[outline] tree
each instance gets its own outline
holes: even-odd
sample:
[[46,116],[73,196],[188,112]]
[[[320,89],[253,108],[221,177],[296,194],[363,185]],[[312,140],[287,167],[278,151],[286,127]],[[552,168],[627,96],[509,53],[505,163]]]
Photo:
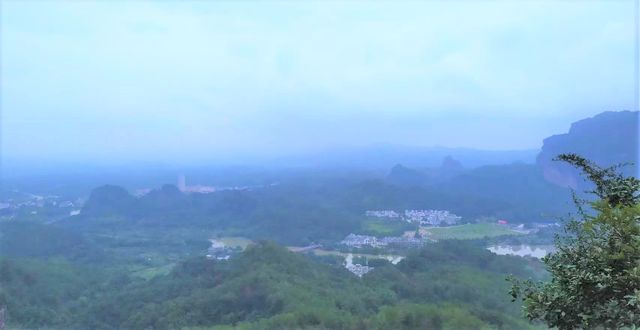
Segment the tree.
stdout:
[[[634,177],[625,177],[617,171],[619,166],[602,168],[575,154],[562,154],[557,159],[578,167],[595,186],[592,192],[599,198],[591,203],[573,196],[578,210],[578,218],[568,221],[565,226],[565,236],[556,238],[557,251],[542,259],[552,278],[550,282],[542,283],[529,280],[521,281],[511,276],[508,280],[514,283],[510,293],[514,300],[522,298],[525,316],[531,320],[543,320],[548,326],[563,329],[586,328],[620,328],[640,325],[640,205],[639,201],[640,181]],[[585,212],[585,204],[592,209]]]

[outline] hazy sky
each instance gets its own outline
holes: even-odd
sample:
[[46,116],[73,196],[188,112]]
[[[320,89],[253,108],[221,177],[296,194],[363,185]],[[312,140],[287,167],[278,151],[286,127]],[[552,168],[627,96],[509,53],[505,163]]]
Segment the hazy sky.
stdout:
[[633,1],[504,2],[500,1],[338,2],[229,2],[49,1],[2,1],[1,31],[2,135],[3,157],[23,159],[188,159],[239,154],[273,154],[347,146],[395,144],[506,149],[539,148],[543,137],[566,131],[571,122],[607,110],[633,109]]

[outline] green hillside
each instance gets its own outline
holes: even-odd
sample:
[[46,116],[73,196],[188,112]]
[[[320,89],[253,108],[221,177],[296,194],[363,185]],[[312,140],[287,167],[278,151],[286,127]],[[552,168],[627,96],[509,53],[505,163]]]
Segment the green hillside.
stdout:
[[64,328],[143,328],[172,329],[186,327],[232,326],[249,329],[263,328],[374,329],[402,328],[417,329],[432,326],[447,329],[474,328],[527,328],[527,323],[520,318],[518,306],[503,298],[507,290],[504,275],[512,272],[522,275],[533,275],[524,260],[493,255],[474,243],[434,244],[409,256],[396,266],[381,261],[374,271],[360,279],[343,268],[322,263],[304,255],[295,254],[273,243],[259,242],[229,261],[214,261],[203,258],[195,258],[179,263],[166,275],[159,273],[145,280],[136,274],[121,273],[114,267],[111,271],[97,272],[92,268],[55,261],[40,261],[5,258],[0,264],[1,300],[7,305],[9,326],[34,328],[45,326]]

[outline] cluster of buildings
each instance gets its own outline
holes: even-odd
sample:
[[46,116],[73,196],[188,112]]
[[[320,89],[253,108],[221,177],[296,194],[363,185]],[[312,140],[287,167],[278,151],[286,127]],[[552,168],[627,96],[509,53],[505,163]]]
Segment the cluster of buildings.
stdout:
[[212,260],[229,260],[233,251],[230,247],[226,246],[223,242],[213,239],[209,239],[211,244],[207,251],[206,258]]
[[179,175],[177,185],[177,187],[181,192],[186,193],[211,193],[216,191],[215,187],[209,186],[199,185],[191,186],[187,186],[186,181],[186,179],[184,175]]
[[351,233],[342,240],[340,243],[349,247],[360,248],[366,246],[375,247],[383,247],[391,245],[414,246],[420,246],[424,244],[424,241],[420,238],[404,236],[399,236],[395,237],[391,236],[387,237],[379,238],[373,236],[363,235],[359,235]]
[[[234,186],[220,187],[201,185],[186,185],[186,179],[184,175],[178,175],[177,187],[181,192],[186,193],[197,193],[206,194],[220,191],[235,190],[250,190],[253,188],[260,188],[265,187],[261,185],[255,186]],[[273,186],[278,185],[278,183],[273,183],[268,186]]]
[[[70,208],[69,214],[79,212],[84,200],[80,199],[75,201],[64,199],[62,197],[54,195],[48,195],[42,196],[29,193],[25,193],[13,191],[18,194],[16,198],[10,198],[0,201],[0,217],[11,219],[15,217],[18,213],[25,211],[30,214],[38,214],[38,209],[46,208],[48,212],[52,211],[56,214],[61,214],[67,212],[66,210]],[[60,211],[55,211],[57,209]]]
[[347,270],[348,270],[357,276],[360,277],[374,269],[374,267],[367,266],[359,264],[353,264],[345,266]]
[[453,225],[459,222],[462,218],[446,210],[405,210],[405,218],[409,222],[419,223],[422,225],[434,226],[449,225]]
[[388,218],[400,218],[401,215],[395,211],[391,210],[370,210],[365,212],[365,215],[369,217]]
[[392,210],[369,210],[364,213],[369,217],[383,218],[391,220],[399,220],[414,223],[418,223],[425,226],[435,226],[452,225],[458,223],[462,218],[446,210],[405,210],[402,214]]
[[359,277],[361,277],[365,274],[373,270],[374,268],[367,265],[355,264],[353,262],[353,256],[354,255],[350,254],[345,258],[345,268],[354,274]]
[[57,201],[61,198],[55,195],[47,196],[31,195],[30,193],[29,197],[23,199],[17,200],[10,198],[0,203],[0,209],[16,209],[24,207],[32,207],[41,208],[47,205],[63,207],[67,207],[67,205],[71,205],[68,207],[73,207],[73,202],[69,201],[59,202]]

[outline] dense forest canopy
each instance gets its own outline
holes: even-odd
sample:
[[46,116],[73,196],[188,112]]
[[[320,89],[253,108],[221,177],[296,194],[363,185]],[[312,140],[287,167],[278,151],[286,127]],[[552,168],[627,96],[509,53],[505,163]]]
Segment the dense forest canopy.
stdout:
[[360,279],[323,261],[292,253],[274,243],[261,242],[252,246],[236,258],[228,261],[216,261],[198,257],[181,262],[168,274],[145,280],[121,273],[115,264],[108,272],[97,266],[82,266],[55,259],[44,259],[3,258],[0,263],[1,303],[7,306],[9,323],[26,327],[95,328],[171,328],[233,324],[241,328],[291,328],[306,327],[355,329],[400,327],[419,328],[429,325],[444,329],[486,327],[510,329],[529,327],[519,316],[519,308],[503,298],[508,286],[501,274],[513,272],[525,277],[533,275],[528,261],[519,258],[496,256],[481,248],[478,243],[442,242],[414,252],[396,266],[389,263],[380,264],[377,272]]

